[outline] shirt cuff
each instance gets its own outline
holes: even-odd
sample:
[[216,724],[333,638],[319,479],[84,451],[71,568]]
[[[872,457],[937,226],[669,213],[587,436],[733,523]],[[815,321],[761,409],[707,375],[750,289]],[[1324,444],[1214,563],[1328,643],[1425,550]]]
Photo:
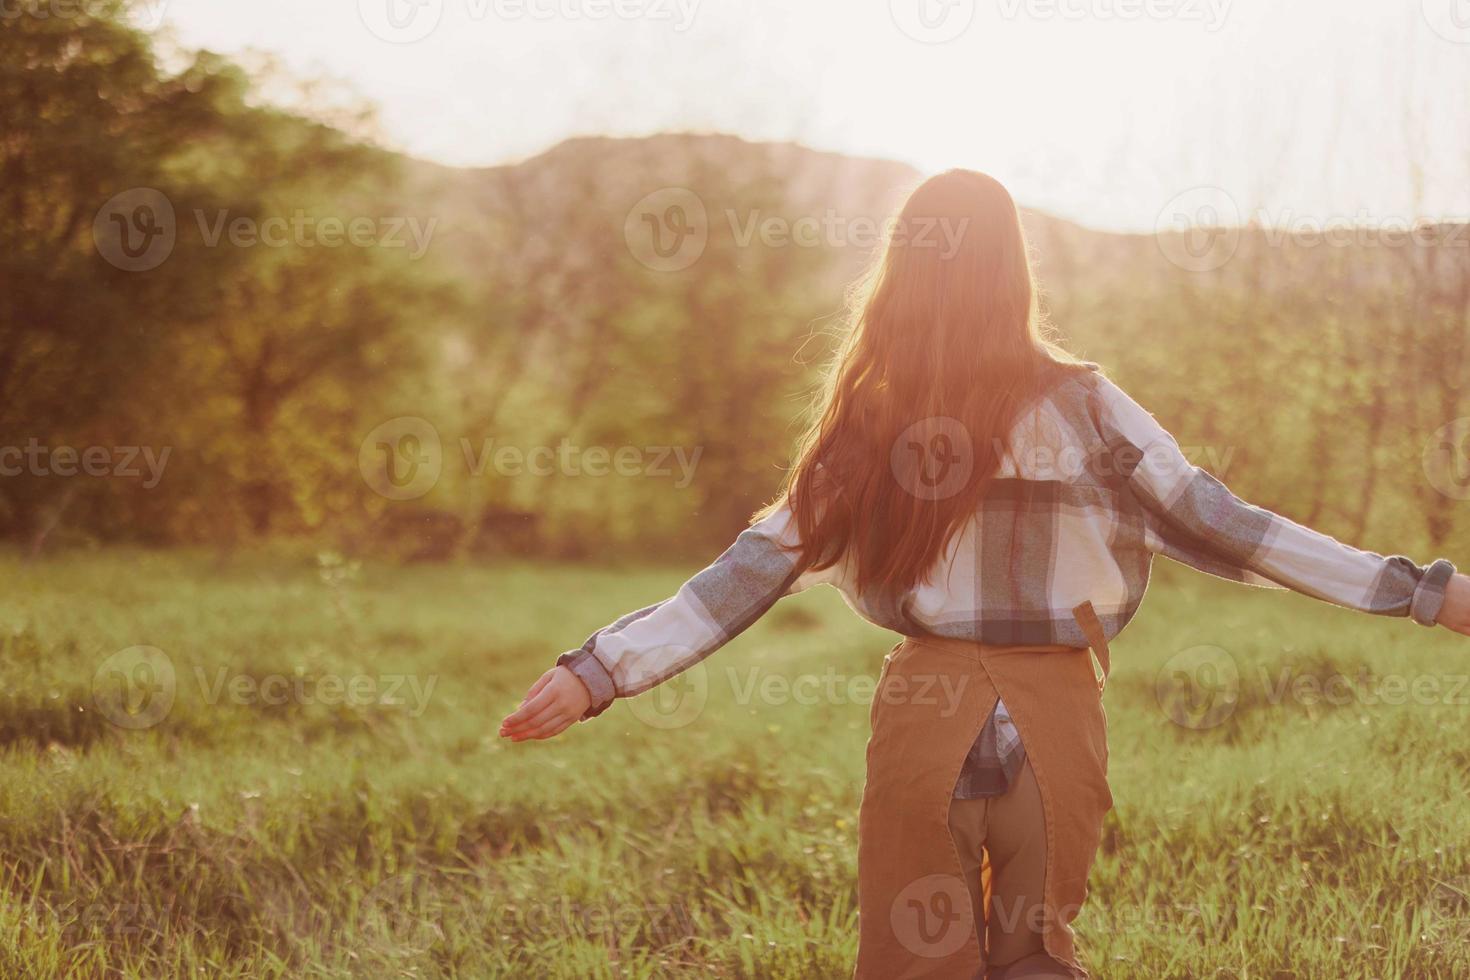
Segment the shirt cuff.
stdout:
[[616,696],[616,689],[611,675],[593,653],[585,649],[563,653],[556,661],[557,665],[568,667],[586,687],[591,698],[591,703],[581,719],[586,720],[599,715],[609,707]]
[[1447,584],[1456,572],[1456,567],[1447,559],[1439,559],[1430,565],[1416,586],[1410,602],[1410,616],[1415,622],[1425,626],[1435,626],[1443,603]]

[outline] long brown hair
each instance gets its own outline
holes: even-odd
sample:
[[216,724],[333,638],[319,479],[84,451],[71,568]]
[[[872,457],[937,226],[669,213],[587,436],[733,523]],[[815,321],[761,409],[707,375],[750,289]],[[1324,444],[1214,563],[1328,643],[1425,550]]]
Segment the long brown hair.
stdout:
[[1008,446],[1008,435],[1021,410],[1065,373],[1084,367],[1046,336],[1019,214],[1009,192],[995,179],[974,171],[952,170],[928,179],[912,193],[894,222],[882,254],[855,291],[850,327],[823,387],[818,418],[804,436],[781,498],[790,504],[800,536],[801,564],[817,570],[847,559],[855,561],[857,590],[913,587],[936,564],[954,536],[973,515]]

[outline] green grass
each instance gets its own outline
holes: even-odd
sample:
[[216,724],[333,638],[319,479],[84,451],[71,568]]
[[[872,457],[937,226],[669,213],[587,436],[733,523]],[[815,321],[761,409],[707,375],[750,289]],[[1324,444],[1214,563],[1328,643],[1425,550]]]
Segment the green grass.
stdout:
[[[842,977],[855,955],[855,833],[867,723],[865,688],[893,637],[858,621],[829,590],[787,600],[692,679],[614,709],[552,742],[512,745],[494,737],[498,721],[554,656],[615,616],[669,593],[679,571],[538,566],[400,568],[146,552],[98,552],[27,563],[0,556],[0,976],[581,977]],[[1079,930],[1085,955],[1100,978],[1417,978],[1470,976],[1470,686],[1470,647],[1450,635],[1162,568],[1139,619],[1118,642],[1107,697],[1115,800]],[[139,644],[161,649],[175,671],[172,708],[155,726],[129,731],[103,717],[121,688],[102,662]],[[1159,679],[1172,657],[1197,646],[1221,647],[1241,675],[1233,712],[1208,729],[1176,724],[1220,720]],[[412,679],[428,700],[396,704],[318,702],[354,676]],[[1280,670],[1295,678],[1354,677],[1360,686],[1333,704],[1279,694]],[[219,676],[285,684],[286,704],[209,694]],[[1372,703],[1362,674],[1399,675],[1421,687],[1401,704]],[[819,678],[791,699],[785,685],[803,674]]]

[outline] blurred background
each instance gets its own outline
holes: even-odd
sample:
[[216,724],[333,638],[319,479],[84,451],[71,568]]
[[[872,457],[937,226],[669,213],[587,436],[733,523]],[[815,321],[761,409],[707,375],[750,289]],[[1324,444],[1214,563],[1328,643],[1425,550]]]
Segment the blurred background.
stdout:
[[1398,550],[1446,547],[1463,517],[1467,298],[1470,294],[1470,149],[1457,106],[1470,81],[1469,37],[1453,1],[1398,4],[1100,3],[1029,0],[785,7],[758,3],[393,0],[329,5],[53,0],[8,5],[4,22],[3,346],[0,350],[0,533],[28,551],[119,542],[233,548],[292,538],[396,557],[698,555],[722,544],[774,490],[843,309],[843,287],[869,259],[892,207],[925,174],[950,165],[984,169],[1006,182],[1025,207],[1052,318],[1081,354],[1100,361],[1246,496],[1348,539]]
[[[1050,318],[1071,348],[1106,369],[1239,495],[1364,548],[1470,563],[1470,9],[1463,0],[822,0],[792,5],[769,0],[0,0],[0,759],[0,972],[13,976],[845,976],[855,943],[854,834],[868,712],[858,690],[893,637],[855,622],[830,594],[793,599],[700,670],[546,744],[506,747],[493,727],[553,657],[625,611],[659,600],[720,551],[777,490],[822,368],[842,332],[847,286],[881,245],[887,216],[922,177],[954,165],[993,173],[1021,203]],[[1470,975],[1470,821],[1464,651],[1445,635],[1163,570],[1109,688],[1115,809],[1079,930],[1101,977],[1445,977]]]

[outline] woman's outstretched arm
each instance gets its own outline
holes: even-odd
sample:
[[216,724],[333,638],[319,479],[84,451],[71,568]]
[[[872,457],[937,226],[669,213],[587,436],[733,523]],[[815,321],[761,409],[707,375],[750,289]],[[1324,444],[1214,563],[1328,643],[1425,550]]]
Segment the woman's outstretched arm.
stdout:
[[615,698],[637,695],[698,663],[750,626],[781,597],[812,583],[799,580],[795,528],[790,511],[784,505],[742,532],[719,558],[684,584],[672,598],[628,614],[593,634],[580,649],[561,655],[556,665],[534,684],[517,710],[503,721],[499,733],[516,741],[554,737],[579,719],[593,717],[607,708]]
[[1439,624],[1470,635],[1470,580],[1444,558],[1422,567],[1404,556],[1386,557],[1350,546],[1237,498],[1219,480],[1188,461],[1175,440],[1149,413],[1109,380],[1099,379],[1098,421],[1108,446],[1110,471],[1144,505],[1151,549],[1211,571],[1250,581],[1264,580],[1342,606],[1376,614],[1406,616],[1425,626]]

